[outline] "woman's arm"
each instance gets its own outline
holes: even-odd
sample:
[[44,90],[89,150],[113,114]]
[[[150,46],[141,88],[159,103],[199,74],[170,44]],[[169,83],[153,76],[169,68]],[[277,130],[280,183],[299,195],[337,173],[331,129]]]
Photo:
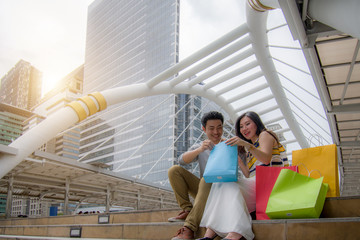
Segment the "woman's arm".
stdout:
[[265,131],[264,131],[260,133],[259,138],[259,143],[260,147],[258,148],[254,148],[256,147],[252,144],[248,142],[243,140],[236,136],[226,141],[226,144],[228,144],[232,146],[236,145],[241,146],[243,146],[258,160],[265,164],[269,164],[271,162],[272,156],[272,151],[273,147],[276,143],[275,139],[272,135]]
[[272,154],[273,146],[275,145],[276,141],[272,135],[265,131],[264,131],[260,133],[259,138],[259,148],[255,148],[253,144],[249,144],[249,146],[245,146],[250,153],[258,160],[265,164],[270,164],[272,158]]
[[246,178],[248,178],[250,174],[250,172],[248,168],[244,163],[240,157],[238,157],[238,163],[241,170]]

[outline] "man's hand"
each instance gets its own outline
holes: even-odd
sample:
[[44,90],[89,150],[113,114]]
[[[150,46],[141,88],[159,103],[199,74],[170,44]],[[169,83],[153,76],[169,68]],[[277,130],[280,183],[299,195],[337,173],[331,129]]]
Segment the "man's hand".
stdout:
[[212,150],[215,145],[216,144],[214,144],[209,140],[204,140],[202,143],[201,147],[200,148],[202,152],[206,150]]
[[209,140],[204,140],[201,145],[201,146],[196,149],[192,151],[185,152],[183,155],[183,160],[185,163],[189,163],[193,161],[200,153],[205,151],[206,150],[210,150],[216,145]]

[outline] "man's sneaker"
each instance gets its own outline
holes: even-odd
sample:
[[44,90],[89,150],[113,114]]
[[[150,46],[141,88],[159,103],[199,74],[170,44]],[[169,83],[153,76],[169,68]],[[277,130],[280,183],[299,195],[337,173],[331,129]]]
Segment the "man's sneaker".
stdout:
[[171,222],[181,222],[185,221],[185,220],[189,213],[189,211],[183,211],[179,213],[178,216],[169,218],[168,221]]
[[184,226],[183,228],[182,226],[182,228],[178,230],[177,235],[170,240],[194,240],[194,232],[190,229]]

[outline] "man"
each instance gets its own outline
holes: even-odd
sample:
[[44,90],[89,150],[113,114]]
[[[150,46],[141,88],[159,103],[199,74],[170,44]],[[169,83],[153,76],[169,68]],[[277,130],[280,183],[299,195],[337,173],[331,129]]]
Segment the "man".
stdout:
[[[202,128],[208,138],[201,143],[193,145],[190,149],[179,157],[180,163],[187,164],[195,161],[199,161],[200,177],[199,178],[182,167],[177,165],[171,167],[168,172],[169,180],[175,194],[178,204],[183,211],[177,216],[168,219],[169,222],[185,221],[183,226],[172,240],[194,239],[194,234],[198,229],[204,210],[211,187],[211,183],[206,183],[202,177],[211,149],[222,140],[223,128],[223,123],[224,119],[222,114],[218,112],[212,111],[205,114],[202,118]],[[190,201],[189,194],[194,198],[194,206]]]

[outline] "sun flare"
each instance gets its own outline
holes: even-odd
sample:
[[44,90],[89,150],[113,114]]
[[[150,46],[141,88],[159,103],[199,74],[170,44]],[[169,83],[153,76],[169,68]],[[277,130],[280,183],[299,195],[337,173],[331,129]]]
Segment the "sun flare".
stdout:
[[42,94],[43,96],[50,91],[54,89],[56,85],[62,77],[53,75],[50,74],[44,73],[43,75],[43,79]]

